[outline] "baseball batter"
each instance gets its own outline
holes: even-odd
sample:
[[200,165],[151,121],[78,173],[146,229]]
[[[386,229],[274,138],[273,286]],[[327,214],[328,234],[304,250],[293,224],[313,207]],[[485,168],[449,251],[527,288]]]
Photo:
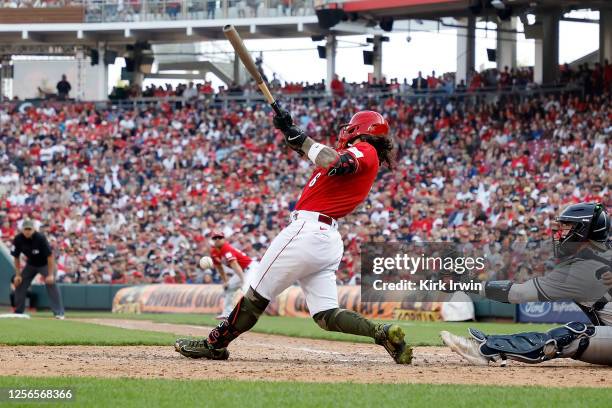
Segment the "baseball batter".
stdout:
[[471,339],[457,336],[445,331],[440,333],[445,344],[472,363],[485,365],[492,361],[510,359],[531,363],[537,363],[555,358],[571,358],[595,364],[612,365],[612,250],[607,246],[610,227],[610,218],[602,204],[582,203],[568,206],[557,219],[557,227],[553,232],[553,243],[556,256],[561,259],[552,272],[517,285],[510,281],[491,281],[485,283],[481,295],[504,303],[521,303],[539,301],[574,300],[591,320],[591,326],[578,322],[571,322],[562,327],[553,329],[546,333],[523,333],[507,336],[487,335],[475,329],[470,329]]
[[343,244],[338,229],[338,220],[350,213],[366,198],[375,180],[381,163],[391,167],[393,146],[388,134],[389,127],[386,121],[378,112],[364,111],[355,114],[341,129],[337,148],[332,148],[315,142],[296,126],[288,112],[274,116],[274,126],[283,133],[288,146],[314,163],[315,169],[303,190],[295,210],[291,215],[290,223],[272,242],[262,259],[255,277],[249,289],[226,319],[213,329],[207,338],[198,340],[178,339],[174,349],[189,358],[228,359],[227,346],[236,338],[253,327],[272,299],[295,282],[299,283],[305,295],[309,310],[314,320],[322,329],[372,337],[377,344],[384,346],[397,364],[410,364],[413,350],[404,343],[404,333],[399,325],[374,323],[355,312],[339,308],[335,273],[343,255]]
[[[222,314],[216,317],[221,320],[228,317],[233,308],[233,299],[238,289],[245,286],[250,281],[249,279],[255,272],[258,263],[243,252],[235,248],[227,242],[224,233],[220,231],[213,231],[212,235],[213,245],[211,252],[211,257],[213,262],[213,266],[220,275],[223,282],[224,292],[224,308]],[[230,273],[225,273],[227,269]]]

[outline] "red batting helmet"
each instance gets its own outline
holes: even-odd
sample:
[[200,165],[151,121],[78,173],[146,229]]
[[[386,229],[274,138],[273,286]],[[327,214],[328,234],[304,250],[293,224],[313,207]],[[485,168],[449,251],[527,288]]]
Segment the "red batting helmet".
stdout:
[[347,147],[351,141],[361,135],[367,135],[385,137],[389,131],[389,125],[382,115],[374,111],[360,111],[353,115],[353,116],[348,124],[342,125],[340,132],[338,144],[338,148],[342,149]]

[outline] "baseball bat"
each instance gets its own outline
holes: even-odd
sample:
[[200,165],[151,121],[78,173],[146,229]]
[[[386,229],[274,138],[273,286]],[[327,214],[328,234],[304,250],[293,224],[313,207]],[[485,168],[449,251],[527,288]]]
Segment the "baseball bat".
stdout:
[[274,97],[271,93],[265,81],[264,81],[243,41],[234,26],[229,24],[223,27],[224,36],[228,39],[245,67],[257,84],[260,90],[269,104],[277,115],[283,115]]

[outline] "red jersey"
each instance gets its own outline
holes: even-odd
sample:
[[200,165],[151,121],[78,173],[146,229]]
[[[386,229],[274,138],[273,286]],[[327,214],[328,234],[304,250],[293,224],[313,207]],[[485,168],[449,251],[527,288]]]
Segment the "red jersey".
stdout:
[[250,264],[252,262],[251,258],[241,251],[236,249],[226,242],[221,248],[213,247],[211,249],[211,257],[213,260],[214,265],[219,266],[223,263],[229,266],[230,262],[236,260],[240,266],[243,270],[247,268]]
[[358,166],[356,172],[352,174],[327,176],[327,169],[319,168],[315,169],[308,183],[304,188],[295,210],[301,210],[318,212],[337,219],[341,218],[352,212],[355,208],[365,200],[376,178],[379,168],[379,162],[376,150],[373,146],[365,142],[360,142],[355,145],[337,152],[341,154],[347,152],[356,159]]

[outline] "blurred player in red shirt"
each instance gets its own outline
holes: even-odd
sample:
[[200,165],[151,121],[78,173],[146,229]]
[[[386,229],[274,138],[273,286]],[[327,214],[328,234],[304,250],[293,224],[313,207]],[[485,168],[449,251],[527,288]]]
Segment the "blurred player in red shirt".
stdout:
[[223,280],[224,294],[224,311],[216,318],[220,320],[227,318],[234,307],[233,301],[235,294],[239,288],[244,287],[245,290],[248,283],[248,279],[255,270],[257,263],[243,252],[235,248],[226,241],[224,233],[220,231],[213,231],[212,235],[213,245],[211,249],[211,257],[215,268]]

